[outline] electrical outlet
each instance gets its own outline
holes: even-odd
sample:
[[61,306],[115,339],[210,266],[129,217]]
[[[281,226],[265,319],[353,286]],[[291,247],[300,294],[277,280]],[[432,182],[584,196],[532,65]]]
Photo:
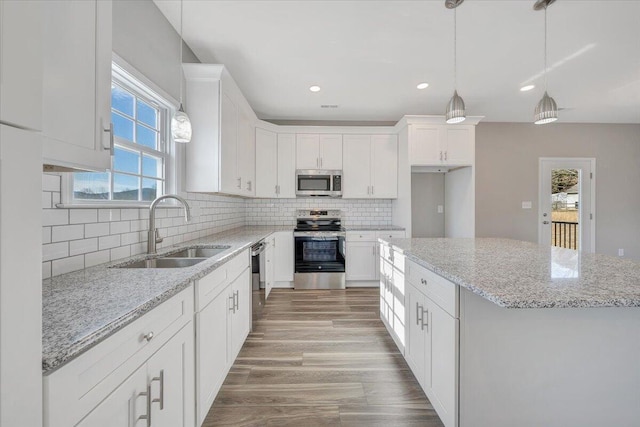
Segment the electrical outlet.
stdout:
[[619,249],[618,250],[618,256],[623,257],[624,255],[624,250],[625,249],[621,248]]
[[530,201],[523,201],[522,204],[522,209],[531,209],[532,207],[532,202]]
[[444,210],[443,205],[438,205],[437,208],[437,213],[441,213],[440,214],[444,212]]

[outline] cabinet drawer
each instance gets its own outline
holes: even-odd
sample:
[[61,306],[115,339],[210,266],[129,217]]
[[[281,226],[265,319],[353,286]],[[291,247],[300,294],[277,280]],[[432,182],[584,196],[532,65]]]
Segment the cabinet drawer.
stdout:
[[[193,318],[193,286],[189,287],[160,305],[56,371],[44,377],[45,411],[45,426],[52,427],[74,425],[94,408],[177,332]],[[150,340],[144,339],[151,331],[153,335]]]
[[427,269],[419,265],[412,261],[407,261],[408,279],[413,285],[436,303],[448,313],[454,317],[458,318],[459,287],[450,281]]
[[243,272],[249,265],[249,252],[246,250],[222,265],[215,270],[197,281],[196,286],[196,311],[199,311],[214,299],[223,289]]
[[404,238],[405,236],[405,231],[403,230],[389,230],[385,231],[379,231],[376,233],[376,237],[379,238],[385,239]]
[[350,231],[346,233],[346,240],[349,242],[363,241],[367,241],[376,242],[376,231]]

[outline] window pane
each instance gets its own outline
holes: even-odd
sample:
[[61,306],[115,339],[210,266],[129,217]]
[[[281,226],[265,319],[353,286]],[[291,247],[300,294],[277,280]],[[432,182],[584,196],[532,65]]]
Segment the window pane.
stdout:
[[125,175],[114,173],[114,185],[113,200],[138,200],[139,190],[139,178],[134,176]]
[[74,199],[85,200],[109,200],[109,173],[80,172],[82,173],[75,173],[73,183],[73,195]]
[[126,150],[116,147],[114,153],[114,157],[113,161],[114,165],[114,170],[137,174],[141,173],[139,171],[140,154],[139,153]]
[[147,178],[143,178],[142,200],[151,201],[155,199],[158,195],[162,193],[162,181]]
[[149,147],[153,149],[157,149],[157,132],[150,129],[144,126],[138,124],[136,127],[137,137],[136,142],[142,145]]
[[112,85],[111,101],[112,109],[119,111],[129,116],[133,117],[133,111],[134,99],[133,95],[116,85]]
[[114,136],[133,141],[133,121],[122,116],[118,114],[112,112],[112,122],[114,126]]
[[138,98],[137,105],[137,120],[157,130],[157,110],[153,107]]
[[143,158],[143,175],[158,178],[162,178],[162,159],[156,157],[144,155]]

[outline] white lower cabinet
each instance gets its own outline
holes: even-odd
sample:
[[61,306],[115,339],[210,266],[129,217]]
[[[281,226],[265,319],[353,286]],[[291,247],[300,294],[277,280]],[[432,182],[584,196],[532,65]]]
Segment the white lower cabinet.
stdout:
[[273,233],[274,239],[274,282],[292,282],[294,279],[294,263],[295,259],[293,231],[281,231]]
[[251,324],[251,272],[249,268],[249,252],[245,251],[228,262],[199,280],[196,284],[197,297],[196,330],[196,409],[198,426],[202,424],[228,372],[239,352],[250,330]]
[[407,260],[407,279],[406,288],[407,314],[406,318],[407,330],[405,350],[405,357],[410,367],[445,426],[458,426],[458,395],[459,383],[458,379],[459,365],[459,320],[456,316],[458,304],[458,290],[456,285],[412,262]]
[[[346,281],[378,281],[380,268],[379,263],[379,249],[378,238],[403,238],[406,233],[402,230],[372,231],[371,230],[363,230],[359,231],[348,231],[346,234]],[[351,287],[355,284],[351,282]]]
[[189,287],[51,374],[44,376],[44,426],[49,427],[87,426],[96,427],[145,426],[160,427],[190,427],[194,425],[194,377],[193,286]]
[[404,272],[405,258],[403,254],[396,252],[391,246],[384,244],[380,244],[380,286],[381,318],[391,336],[402,354],[404,354],[405,350],[406,333],[405,326],[406,321],[405,306],[406,302],[405,293],[405,276]]

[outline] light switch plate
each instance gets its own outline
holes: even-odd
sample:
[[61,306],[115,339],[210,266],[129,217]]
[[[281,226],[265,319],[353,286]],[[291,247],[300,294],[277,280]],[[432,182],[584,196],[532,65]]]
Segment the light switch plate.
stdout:
[[532,207],[532,202],[530,201],[523,201],[522,204],[522,209],[531,209]]
[[443,205],[438,205],[437,208],[437,213],[443,213],[444,211]]

